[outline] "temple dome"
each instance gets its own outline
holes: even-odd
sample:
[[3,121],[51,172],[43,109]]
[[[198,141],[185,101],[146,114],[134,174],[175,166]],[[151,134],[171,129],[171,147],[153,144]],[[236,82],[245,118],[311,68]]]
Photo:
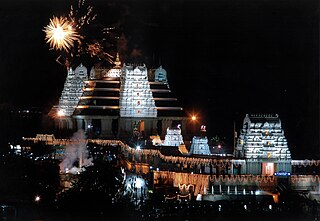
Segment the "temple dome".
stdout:
[[86,67],[82,65],[82,62],[75,70],[75,74],[80,77],[87,77],[87,69]]
[[167,74],[166,70],[161,67],[163,66],[161,66],[155,70],[155,81],[162,82],[167,82]]

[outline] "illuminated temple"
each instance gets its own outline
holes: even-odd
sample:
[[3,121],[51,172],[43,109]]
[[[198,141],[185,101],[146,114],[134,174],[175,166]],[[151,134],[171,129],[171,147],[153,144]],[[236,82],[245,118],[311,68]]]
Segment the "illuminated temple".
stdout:
[[285,137],[284,132],[281,126],[281,120],[277,114],[247,114],[243,122],[243,127],[241,130],[234,152],[234,157],[247,158],[247,173],[254,174],[258,174],[273,175],[277,171],[282,171],[291,172],[291,155],[286,138]]
[[54,127],[61,130],[77,131],[79,128],[85,130],[88,136],[109,138],[114,137],[128,138],[132,136],[134,130],[143,136],[158,135],[164,137],[167,127],[175,127],[180,124],[182,132],[186,133],[186,116],[183,110],[178,103],[176,98],[173,96],[168,83],[166,70],[161,67],[154,69],[148,69],[145,64],[121,64],[118,54],[112,68],[91,68],[90,72],[81,64],[73,71],[71,68],[68,72],[67,78],[58,105],[53,107],[49,113],[49,117],[54,120]]
[[[172,93],[168,83],[166,70],[161,67],[149,70],[145,64],[121,64],[118,55],[112,69],[92,67],[89,73],[87,68],[82,65],[68,71],[67,78],[58,105],[53,107],[49,113],[55,127],[61,130],[76,131],[80,129],[84,130],[88,139],[93,145],[99,145],[107,147],[118,146],[125,159],[125,165],[128,170],[146,174],[151,173],[155,190],[162,185],[179,188],[179,194],[191,192],[195,195],[200,194],[207,200],[223,200],[246,195],[254,196],[259,195],[262,191],[277,192],[283,183],[290,184],[290,188],[297,190],[315,190],[319,185],[309,177],[290,176],[298,170],[295,166],[305,166],[305,161],[291,160],[291,154],[279,116],[275,114],[248,114],[244,117],[243,124],[234,146],[233,153],[227,153],[221,145],[215,146],[208,142],[205,126],[201,126],[201,136],[194,136],[187,127],[188,118]],[[53,139],[51,144],[60,146],[65,139],[58,140]],[[127,142],[130,137],[132,142]]]

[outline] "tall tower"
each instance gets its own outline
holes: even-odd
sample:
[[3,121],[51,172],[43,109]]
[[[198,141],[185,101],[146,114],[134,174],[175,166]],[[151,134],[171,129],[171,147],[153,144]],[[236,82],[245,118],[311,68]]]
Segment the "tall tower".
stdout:
[[59,101],[58,110],[58,114],[61,116],[71,116],[73,113],[75,109],[78,104],[79,100],[82,95],[83,91],[84,83],[88,78],[87,73],[87,69],[81,63],[73,72],[72,68],[69,69],[62,93]]
[[237,142],[234,155],[237,157],[242,157],[246,158],[247,164],[247,173],[258,174],[273,175],[273,172],[282,171],[291,172],[291,154],[282,128],[280,119],[277,114],[247,114],[243,122],[243,127]]
[[179,127],[175,128],[169,128],[168,126],[167,130],[167,134],[166,132],[165,139],[163,145],[166,146],[178,146],[182,144],[184,144],[183,138],[181,134],[181,129]]
[[136,117],[153,118],[157,117],[157,111],[150,87],[147,74],[147,69],[145,65],[135,67],[130,65],[124,65],[123,70],[123,76],[121,77],[120,96],[119,104],[120,108],[120,117]]
[[206,155],[210,155],[211,153],[209,148],[208,141],[207,137],[198,136],[194,136],[192,142],[191,148],[189,154]]

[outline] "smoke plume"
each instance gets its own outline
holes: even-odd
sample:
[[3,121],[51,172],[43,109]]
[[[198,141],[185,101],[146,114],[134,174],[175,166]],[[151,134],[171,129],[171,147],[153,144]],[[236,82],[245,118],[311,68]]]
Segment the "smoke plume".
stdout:
[[[78,130],[78,131],[74,133],[71,139],[71,144],[66,146],[65,151],[64,158],[62,162],[60,164],[60,171],[65,172],[70,172],[74,174],[79,173],[86,167],[92,165],[92,158],[88,158],[88,153],[86,139],[85,134],[83,130]],[[78,165],[75,163],[78,162]]]

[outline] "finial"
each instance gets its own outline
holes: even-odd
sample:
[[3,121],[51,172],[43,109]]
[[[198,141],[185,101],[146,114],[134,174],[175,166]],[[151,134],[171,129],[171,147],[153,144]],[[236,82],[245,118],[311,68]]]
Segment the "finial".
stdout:
[[121,63],[121,62],[119,58],[119,54],[117,51],[116,58],[116,59],[114,63],[118,69],[119,67],[120,69]]

